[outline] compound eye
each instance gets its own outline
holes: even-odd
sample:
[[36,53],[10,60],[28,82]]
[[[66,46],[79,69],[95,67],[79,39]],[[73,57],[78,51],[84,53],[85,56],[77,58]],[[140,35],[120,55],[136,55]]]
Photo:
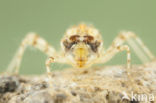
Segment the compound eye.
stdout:
[[68,42],[66,39],[64,42],[63,40],[63,44],[64,46],[66,51],[70,50],[74,43],[75,45],[75,42]]
[[93,52],[97,52],[98,48],[99,47],[101,43],[97,41],[93,42],[95,43],[88,43],[88,46],[89,44]]

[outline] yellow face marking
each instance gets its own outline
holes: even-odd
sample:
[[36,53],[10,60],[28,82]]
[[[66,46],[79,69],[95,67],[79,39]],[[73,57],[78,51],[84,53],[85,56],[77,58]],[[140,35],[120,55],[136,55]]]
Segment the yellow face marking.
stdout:
[[89,53],[87,48],[85,44],[83,43],[79,43],[81,44],[77,44],[73,52],[74,56],[75,54],[75,59],[77,63],[78,67],[83,67],[88,59],[88,57],[87,57]]

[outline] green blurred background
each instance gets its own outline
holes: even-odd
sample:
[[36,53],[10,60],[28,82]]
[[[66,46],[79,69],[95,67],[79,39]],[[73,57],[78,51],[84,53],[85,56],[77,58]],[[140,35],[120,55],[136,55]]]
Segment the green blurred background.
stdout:
[[[144,42],[150,49],[156,55],[156,47],[155,49],[156,41],[156,0],[0,0],[0,71],[2,71],[6,68],[20,44],[22,40],[27,33],[32,31],[37,33],[48,41],[52,45],[59,51],[60,45],[60,41],[65,31],[68,27],[72,25],[77,24],[82,21],[93,25],[100,30],[101,34],[102,34],[106,49],[110,45],[112,41],[117,35],[119,31],[124,30],[128,30],[136,32],[139,37],[141,37]],[[21,67],[20,74],[37,74],[45,72],[45,66],[44,64],[47,57],[44,54],[37,50],[32,48],[28,48],[25,52]],[[120,53],[115,56],[112,60],[104,65],[126,64],[126,53]],[[68,68],[66,65],[62,65],[54,64],[52,67],[56,69]],[[132,54],[132,61],[134,65],[140,63],[139,59],[136,58],[134,54]]]

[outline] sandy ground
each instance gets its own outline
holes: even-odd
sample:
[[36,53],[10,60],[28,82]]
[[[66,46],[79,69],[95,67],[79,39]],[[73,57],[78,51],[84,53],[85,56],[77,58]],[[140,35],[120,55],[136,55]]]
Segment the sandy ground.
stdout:
[[51,86],[49,85],[47,75],[38,75],[30,76],[2,74],[0,76],[0,103],[156,103],[156,61],[151,62],[151,63],[144,65],[133,66],[131,69],[130,76],[127,76],[126,68],[123,66],[113,66],[99,67],[87,69],[66,69],[62,71],[54,71],[51,75],[52,77]]

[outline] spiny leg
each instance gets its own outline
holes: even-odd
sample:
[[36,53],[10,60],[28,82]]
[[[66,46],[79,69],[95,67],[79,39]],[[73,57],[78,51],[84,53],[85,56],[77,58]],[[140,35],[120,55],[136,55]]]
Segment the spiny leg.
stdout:
[[[108,61],[118,52],[114,49],[117,48],[119,46],[123,45],[123,42],[124,44],[127,40],[128,43],[132,48],[135,52],[138,57],[139,57],[141,61],[145,63],[151,61],[149,60],[153,60],[155,58],[153,54],[150,51],[143,43],[140,38],[135,35],[134,33],[130,32],[121,32],[117,38],[113,41],[112,46],[110,46],[108,50],[104,53],[103,54],[102,59],[100,59],[101,63],[103,63]],[[130,53],[128,57],[128,53],[127,56],[127,72],[128,77],[131,82],[130,82],[132,85],[135,84],[135,83],[131,75],[131,70],[129,65],[128,67],[129,64],[130,65],[130,59],[128,59],[130,55]],[[139,87],[138,86],[134,86],[135,90],[139,90]],[[141,50],[142,48],[143,50],[143,51]]]
[[44,39],[40,37],[35,33],[29,33],[24,39],[21,44],[15,55],[13,59],[8,67],[7,72],[9,72],[14,73],[12,72],[18,73],[19,71],[19,69],[23,55],[25,50],[27,46],[32,46],[40,50],[49,56],[55,56],[56,54],[55,50],[53,50],[55,49],[51,47]]
[[125,42],[127,42],[132,48],[136,54],[143,63],[149,62],[149,61],[154,59],[155,58],[154,56],[150,51],[144,44],[140,38],[138,37],[137,36],[135,33],[131,32],[120,32],[119,36],[113,41],[113,45],[120,45],[124,43]]
[[[140,38],[135,35],[134,33],[130,32],[122,32],[117,36],[119,37],[116,37],[111,46],[108,48],[106,52],[103,52],[101,59],[100,58],[98,62],[104,63],[108,61],[117,53],[116,49],[121,46],[127,41],[128,43],[132,48],[135,52],[142,62],[146,63],[147,62],[154,59],[155,58],[153,54],[150,51],[143,43]],[[130,52],[129,50],[130,50],[128,46],[127,47],[127,74],[128,73],[130,74],[131,73],[130,70],[130,59],[129,60],[128,58],[130,58]],[[137,42],[138,44],[140,46],[137,46]],[[141,51],[141,49],[142,47],[143,51]],[[128,52],[129,51],[129,54]],[[146,55],[148,56],[145,56]]]
[[131,78],[131,74],[130,76],[131,70],[131,54],[129,46],[125,45],[121,45],[123,46],[117,46],[118,53],[119,52],[126,51],[127,53],[127,71],[126,69],[127,73],[126,71],[128,77],[131,82],[133,82]]
[[55,62],[66,63],[66,60],[61,52],[60,54],[58,53],[56,53],[55,49],[47,43],[44,39],[40,37],[35,33],[29,33],[24,39],[21,44],[17,52],[16,53],[16,54],[11,62],[11,63],[8,68],[7,72],[11,71],[9,72],[13,73],[15,73],[13,72],[17,73],[19,72],[20,62],[21,64],[22,57],[27,46],[32,46],[38,49],[43,52],[48,56],[49,56],[48,60],[46,60],[46,69],[48,77],[48,83],[50,86],[51,88],[52,86],[51,80],[52,82],[52,80],[50,68],[50,63],[54,62],[54,58],[55,60]]
[[48,77],[48,83],[51,89],[53,87],[52,84],[52,74],[50,73],[52,73],[50,68],[50,64],[55,62],[66,63],[66,58],[64,58],[64,56],[60,54],[60,56],[56,58],[50,57],[46,60],[45,65],[46,65],[46,69]]
[[54,62],[54,58],[53,57],[49,57],[46,61],[45,63],[48,77],[48,82],[50,86],[51,88],[52,86],[52,80],[50,68],[50,64]]
[[120,52],[125,51],[127,52],[127,63],[126,72],[128,80],[128,83],[127,84],[132,86],[136,91],[139,91],[139,87],[134,85],[135,84],[135,80],[134,82],[132,75],[131,74],[131,54],[130,49],[128,45],[115,45],[117,46],[112,45],[104,54],[101,58],[102,59],[98,59],[101,60],[97,62],[101,63],[104,63],[108,61],[115,55]]
[[106,50],[106,53],[105,51],[99,60],[98,63],[104,63],[108,61],[114,56],[118,53],[124,51],[128,52],[127,53],[127,73],[129,73],[131,66],[131,54],[130,49],[128,45],[112,45],[109,47],[110,48]]

